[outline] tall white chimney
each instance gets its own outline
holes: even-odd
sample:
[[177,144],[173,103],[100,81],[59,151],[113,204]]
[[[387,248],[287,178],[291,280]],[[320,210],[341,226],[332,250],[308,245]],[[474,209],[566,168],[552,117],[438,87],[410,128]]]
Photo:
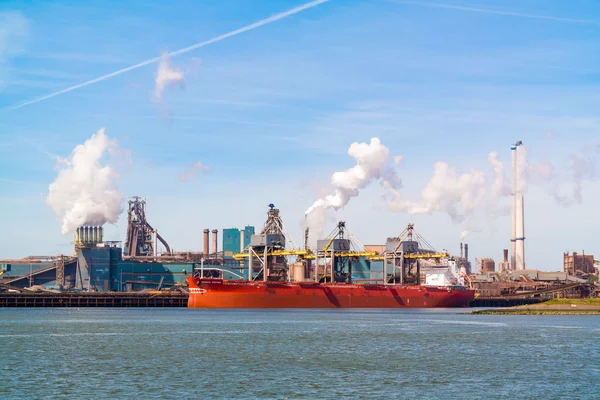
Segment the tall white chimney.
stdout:
[[513,208],[512,213],[513,217],[512,228],[512,252],[511,263],[512,269],[521,270],[525,270],[524,242],[525,238],[524,219],[524,182],[520,181],[524,179],[523,172],[524,167],[518,164],[527,161],[522,157],[518,157],[523,154],[522,141],[518,141],[511,147],[513,159],[513,188],[512,193],[513,199]]
[[512,163],[512,184],[511,197],[512,201],[511,226],[511,256],[510,269],[515,271],[516,267],[516,252],[517,248],[516,244],[517,230],[516,216],[517,210],[517,199],[516,195],[517,189],[517,146],[513,144],[511,147]]

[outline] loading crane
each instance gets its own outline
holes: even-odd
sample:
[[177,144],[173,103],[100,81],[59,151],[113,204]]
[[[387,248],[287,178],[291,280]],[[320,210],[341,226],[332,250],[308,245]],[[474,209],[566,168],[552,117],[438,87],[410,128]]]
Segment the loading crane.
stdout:
[[[373,257],[378,254],[374,252],[366,251],[364,247],[360,242],[348,229],[344,221],[339,221],[335,229],[324,239],[317,241],[317,251],[313,254],[307,254],[304,258],[308,260],[315,260],[314,275],[315,282],[341,282],[352,283],[352,264],[358,262],[361,257]],[[322,260],[323,271],[320,276],[319,269]]]
[[384,254],[367,257],[372,261],[383,261],[383,276],[384,283],[408,283],[419,284],[421,280],[420,273],[421,261],[432,260],[434,264],[440,264],[442,259],[447,259],[451,256],[446,251],[440,252],[435,251],[431,245],[420,235],[414,229],[414,224],[408,224],[407,228],[396,237],[388,238],[386,242],[386,248]]
[[280,215],[280,211],[272,203],[268,205],[267,219],[262,230],[259,234],[251,236],[250,244],[247,248],[247,252],[239,253],[233,255],[234,260],[247,260],[247,280],[253,280],[261,279],[264,281],[289,281],[291,277],[289,273],[290,257],[301,259],[311,254],[310,249],[302,249],[298,248],[288,233]]

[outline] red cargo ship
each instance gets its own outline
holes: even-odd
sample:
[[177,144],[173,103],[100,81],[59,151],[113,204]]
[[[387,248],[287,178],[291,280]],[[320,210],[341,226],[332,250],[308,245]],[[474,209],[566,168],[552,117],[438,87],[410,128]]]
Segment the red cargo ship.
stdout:
[[468,290],[461,286],[435,287],[419,285],[412,286],[393,284],[340,284],[305,282],[253,282],[241,280],[228,280],[209,278],[188,277],[189,291],[188,308],[195,308],[425,308],[466,307],[474,298],[475,290]]

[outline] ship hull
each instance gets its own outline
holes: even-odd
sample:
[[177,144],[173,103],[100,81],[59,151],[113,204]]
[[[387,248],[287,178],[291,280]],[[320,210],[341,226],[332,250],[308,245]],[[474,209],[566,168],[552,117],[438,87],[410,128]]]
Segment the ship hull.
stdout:
[[301,283],[230,281],[217,279],[200,279],[188,277],[189,293],[188,308],[412,308],[467,307],[474,297],[474,291],[461,288],[452,288],[377,284],[367,285]]

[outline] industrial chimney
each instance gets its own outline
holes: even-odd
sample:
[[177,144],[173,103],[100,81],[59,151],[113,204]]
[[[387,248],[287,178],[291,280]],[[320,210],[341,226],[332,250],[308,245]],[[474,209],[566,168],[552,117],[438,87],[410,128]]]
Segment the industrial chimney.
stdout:
[[212,237],[213,251],[214,257],[216,260],[218,249],[217,251],[218,239],[218,231],[217,229],[213,229],[212,232],[213,236]]
[[523,195],[524,182],[519,181],[524,178],[520,172],[525,167],[518,164],[525,161],[520,155],[523,150],[523,144],[521,140],[511,146],[512,160],[512,220],[511,229],[512,233],[511,240],[511,247],[512,251],[511,258],[511,270],[525,270],[524,242],[525,238],[524,219],[524,193]]
[[209,257],[210,252],[209,249],[209,229],[204,229],[203,233],[204,245],[204,249],[203,251],[205,260],[208,256]]
[[470,274],[471,272],[469,264],[469,263],[468,244],[464,244],[464,249],[465,263],[465,267],[467,271],[467,274]]

